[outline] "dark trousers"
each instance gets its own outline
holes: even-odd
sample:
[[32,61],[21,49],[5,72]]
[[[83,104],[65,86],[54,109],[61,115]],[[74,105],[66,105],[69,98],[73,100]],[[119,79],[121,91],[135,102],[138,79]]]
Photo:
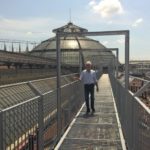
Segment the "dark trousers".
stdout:
[[86,84],[84,85],[85,99],[87,110],[88,111],[90,111],[89,102],[89,97],[90,95],[91,104],[91,108],[94,112],[95,108],[94,107],[94,98],[95,100],[94,95],[94,84]]

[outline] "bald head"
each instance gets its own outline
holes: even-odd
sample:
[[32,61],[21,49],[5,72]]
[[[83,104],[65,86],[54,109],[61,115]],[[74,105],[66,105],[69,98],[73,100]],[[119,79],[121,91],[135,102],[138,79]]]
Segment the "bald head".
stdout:
[[85,65],[92,65],[91,61],[87,61]]
[[85,64],[86,70],[89,71],[91,70],[92,65],[91,61],[87,61]]

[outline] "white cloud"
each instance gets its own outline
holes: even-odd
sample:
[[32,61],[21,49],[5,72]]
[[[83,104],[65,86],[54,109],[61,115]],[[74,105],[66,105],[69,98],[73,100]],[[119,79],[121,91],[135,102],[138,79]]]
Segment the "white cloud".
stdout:
[[93,0],[89,2],[89,6],[95,6],[96,4],[97,3]]
[[[6,38],[11,39],[15,39],[36,40],[43,40],[48,37],[51,37],[52,31],[49,30],[52,29],[57,26],[56,25],[60,24],[60,22],[50,18],[37,18],[19,19],[12,19],[1,17],[0,18],[0,37],[1,39]],[[53,24],[51,23],[52,21],[53,23]]]
[[140,25],[143,21],[143,18],[138,18],[132,25],[132,27],[136,27]]
[[118,0],[102,0],[98,3],[94,0],[92,0],[89,4],[90,7],[94,13],[98,14],[103,18],[109,18],[113,16],[123,14],[124,12],[121,2]]
[[40,27],[43,26],[43,24],[48,24],[49,20],[48,18],[36,18],[28,19],[20,20],[12,19],[2,18],[1,16],[0,21],[0,29],[6,30],[21,31],[27,31],[31,29],[34,30],[36,30],[35,26],[36,27],[42,28]]
[[32,35],[33,33],[29,31],[29,32],[26,33],[26,35]]
[[113,24],[113,23],[112,19],[111,21],[108,21],[107,24]]

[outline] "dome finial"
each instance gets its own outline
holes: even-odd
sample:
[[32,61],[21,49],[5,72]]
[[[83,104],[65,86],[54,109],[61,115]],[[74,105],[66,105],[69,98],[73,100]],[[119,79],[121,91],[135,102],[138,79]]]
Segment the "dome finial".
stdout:
[[71,22],[70,22],[68,23],[67,24],[67,25],[61,27],[56,29],[53,29],[53,31],[54,33],[59,32],[87,32],[88,30],[75,25]]

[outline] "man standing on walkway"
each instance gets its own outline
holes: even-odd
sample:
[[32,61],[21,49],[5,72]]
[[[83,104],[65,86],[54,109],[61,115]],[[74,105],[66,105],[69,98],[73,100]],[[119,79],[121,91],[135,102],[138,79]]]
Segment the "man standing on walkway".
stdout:
[[89,102],[89,97],[90,95],[91,105],[92,113],[96,112],[95,111],[94,102],[95,97],[94,99],[94,87],[96,84],[96,89],[98,93],[99,89],[96,77],[96,73],[95,71],[91,69],[92,65],[93,64],[89,61],[87,61],[85,65],[85,70],[82,71],[80,76],[80,80],[82,80],[84,85],[85,99],[87,109],[87,113],[86,111],[87,115],[90,111]]

